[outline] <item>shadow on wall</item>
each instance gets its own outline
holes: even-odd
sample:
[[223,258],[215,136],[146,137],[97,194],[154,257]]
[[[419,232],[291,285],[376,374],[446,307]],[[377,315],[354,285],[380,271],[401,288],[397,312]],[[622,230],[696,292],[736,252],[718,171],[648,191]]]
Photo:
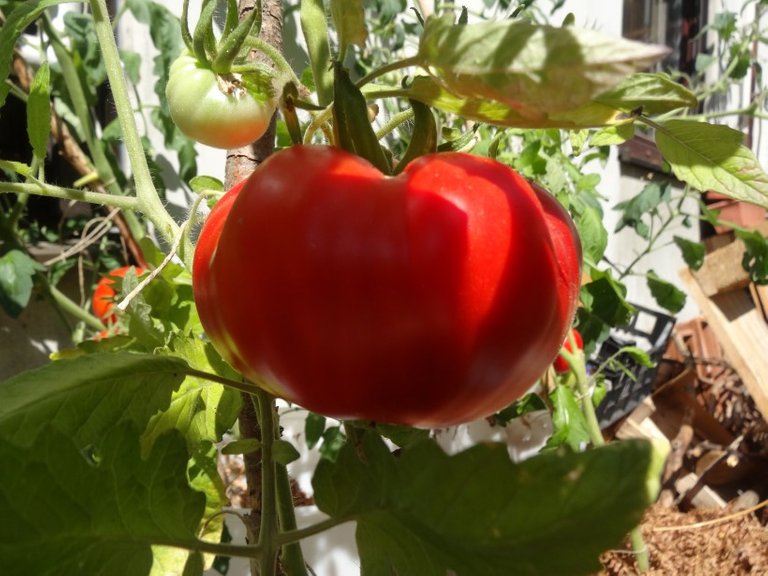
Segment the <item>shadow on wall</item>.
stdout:
[[49,363],[49,355],[59,349],[72,346],[71,335],[58,313],[48,300],[33,298],[18,318],[13,318],[0,309],[0,382],[23,371]]

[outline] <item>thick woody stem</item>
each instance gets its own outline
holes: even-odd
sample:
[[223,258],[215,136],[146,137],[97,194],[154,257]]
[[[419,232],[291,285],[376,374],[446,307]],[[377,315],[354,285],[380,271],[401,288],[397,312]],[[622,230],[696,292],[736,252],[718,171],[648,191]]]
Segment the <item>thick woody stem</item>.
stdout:
[[[273,117],[268,130],[258,141],[248,146],[228,151],[225,172],[225,186],[229,188],[250,175],[256,167],[273,152],[275,139],[275,118]],[[250,534],[258,535],[260,531],[263,504],[261,500],[263,471],[261,450],[244,455],[245,472],[248,488],[250,513],[246,516]],[[262,0],[262,25],[260,37],[278,50],[282,50],[282,2],[278,0]],[[240,433],[243,438],[262,439],[262,433],[254,407],[252,394],[242,393],[242,408],[239,421]],[[259,0],[240,0],[239,9],[241,21],[251,12]],[[258,561],[254,560],[251,567],[251,573],[258,574],[261,568]]]

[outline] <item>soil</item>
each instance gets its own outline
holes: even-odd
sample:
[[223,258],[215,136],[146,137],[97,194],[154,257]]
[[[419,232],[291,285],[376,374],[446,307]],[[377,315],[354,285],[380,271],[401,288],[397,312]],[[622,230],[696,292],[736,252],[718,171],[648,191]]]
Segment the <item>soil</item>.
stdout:
[[[656,504],[647,512],[642,527],[643,536],[649,551],[650,568],[643,576],[740,576],[744,575],[763,576],[768,575],[768,528],[760,523],[757,515],[764,514],[765,508],[752,512],[737,512],[727,509],[699,509],[685,513]],[[631,548],[628,542],[625,550],[615,550],[605,554],[601,559],[604,567],[599,576],[632,576],[639,574]]]

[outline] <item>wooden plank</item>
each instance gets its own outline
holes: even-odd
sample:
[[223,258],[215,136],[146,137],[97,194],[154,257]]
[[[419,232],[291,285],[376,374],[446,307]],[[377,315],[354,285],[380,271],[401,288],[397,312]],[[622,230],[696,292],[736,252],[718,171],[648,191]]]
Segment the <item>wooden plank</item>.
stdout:
[[762,285],[750,284],[750,291],[756,308],[762,312],[764,318],[768,323],[768,285]]
[[739,290],[722,293],[709,298],[692,274],[687,268],[680,271],[680,276],[687,288],[688,293],[694,298],[722,346],[726,357],[739,375],[763,417],[768,421],[768,328],[761,311],[755,308],[748,290]]
[[[742,266],[742,260],[745,250],[744,242],[737,238],[732,242],[706,255],[702,267],[692,273],[700,285],[705,295],[712,296],[719,293],[742,288],[748,286],[750,281],[749,276]],[[755,228],[765,236],[768,236],[768,223],[764,223]]]

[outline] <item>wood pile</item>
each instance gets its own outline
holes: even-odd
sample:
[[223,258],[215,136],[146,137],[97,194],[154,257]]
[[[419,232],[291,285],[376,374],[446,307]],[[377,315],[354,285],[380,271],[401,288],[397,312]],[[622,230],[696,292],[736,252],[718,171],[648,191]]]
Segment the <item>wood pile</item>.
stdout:
[[[765,504],[768,494],[768,348],[768,286],[754,285],[741,265],[745,245],[732,237],[726,244],[721,234],[700,270],[683,269],[679,276],[702,313],[700,317],[677,325],[669,342],[651,395],[627,418],[607,432],[608,436],[656,438],[670,443],[670,454],[663,477],[663,488],[659,504],[687,511],[697,508],[747,508],[763,504],[757,514],[764,525],[768,520]],[[758,228],[768,236],[768,223]]]

